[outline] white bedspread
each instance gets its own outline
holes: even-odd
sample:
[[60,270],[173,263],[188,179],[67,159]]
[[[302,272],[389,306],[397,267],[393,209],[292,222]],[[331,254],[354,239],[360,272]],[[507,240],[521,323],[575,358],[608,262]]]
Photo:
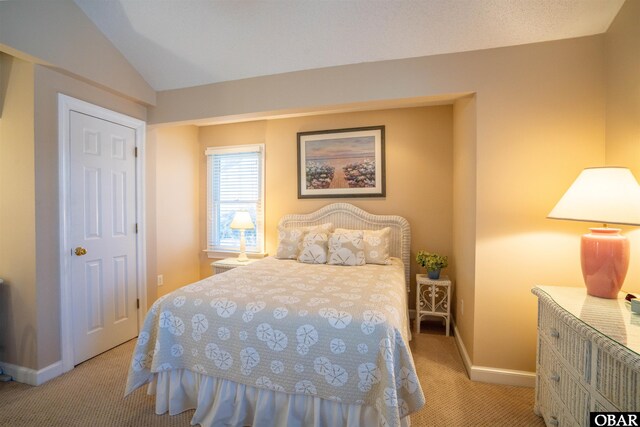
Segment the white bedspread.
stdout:
[[181,377],[188,371],[201,375],[270,391],[324,399],[346,405],[357,405],[374,408],[377,412],[380,425],[398,426],[404,416],[422,407],[424,399],[408,345],[404,272],[401,261],[394,259],[392,265],[369,265],[355,267],[311,265],[268,258],[261,261],[211,277],[180,289],[156,301],[147,316],[134,353],[128,379],[126,394],[155,378],[155,373],[162,373],[165,382],[168,371],[180,372]]

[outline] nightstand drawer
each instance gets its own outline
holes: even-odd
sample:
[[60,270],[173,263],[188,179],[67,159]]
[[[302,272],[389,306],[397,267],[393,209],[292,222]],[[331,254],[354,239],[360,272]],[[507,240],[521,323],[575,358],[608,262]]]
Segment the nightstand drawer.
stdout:
[[568,365],[576,371],[586,382],[590,381],[591,342],[581,336],[571,327],[559,317],[548,311],[550,309],[544,304],[539,304],[539,334],[564,360]]
[[227,266],[215,265],[213,266],[214,270],[214,274],[220,274],[222,273],[233,269],[237,267],[231,266]]
[[238,258],[226,258],[226,259],[215,261],[210,264],[214,274],[218,274],[226,272],[233,269],[246,266],[259,260],[257,259],[251,259],[244,261],[239,261]]
[[544,339],[540,339],[539,356],[539,361],[540,365],[538,374],[547,385],[559,398],[570,415],[581,425],[588,425],[590,406],[591,405],[589,392],[583,386],[578,378],[561,362],[561,358],[557,356]]

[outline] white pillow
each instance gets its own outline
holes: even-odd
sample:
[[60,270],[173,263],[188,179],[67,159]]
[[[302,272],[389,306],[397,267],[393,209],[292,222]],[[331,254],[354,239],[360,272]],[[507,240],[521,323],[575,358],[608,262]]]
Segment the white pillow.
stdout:
[[331,223],[320,224],[320,225],[300,227],[290,228],[278,228],[278,247],[276,255],[276,258],[281,259],[297,259],[302,248],[302,241],[306,233],[312,231],[317,231],[329,233],[333,230],[333,224]]
[[298,257],[298,261],[300,262],[312,264],[325,264],[327,261],[328,235],[327,233],[315,231],[311,231],[306,234],[302,242],[302,249]]
[[[391,264],[390,255],[390,227],[386,227],[379,230],[364,230],[364,244],[365,262],[368,264],[377,264],[386,265]],[[335,230],[335,232],[355,231],[357,230],[339,229],[341,228]]]
[[365,264],[364,243],[363,239],[364,235],[363,231],[359,230],[357,231],[343,230],[340,232],[335,232],[330,236],[328,245],[329,249],[329,255],[328,264],[337,265],[346,265],[353,266]]
[[379,264],[386,265],[391,264],[390,255],[390,234],[391,230],[388,226],[379,230],[365,230],[364,234],[365,252],[365,259],[367,264]]

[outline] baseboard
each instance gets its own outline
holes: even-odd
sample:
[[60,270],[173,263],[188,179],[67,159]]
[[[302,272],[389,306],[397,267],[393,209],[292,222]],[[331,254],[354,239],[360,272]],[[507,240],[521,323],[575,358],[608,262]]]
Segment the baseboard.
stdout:
[[452,321],[455,340],[469,378],[474,381],[514,386],[528,387],[533,388],[535,386],[536,372],[512,370],[488,367],[473,365],[459,334],[455,321]]
[[461,357],[463,362],[463,364],[468,376],[471,378],[471,374],[472,364],[463,342],[460,337],[461,336],[458,330],[454,319],[452,318],[451,322],[453,329],[453,334]]
[[62,362],[58,361],[42,369],[37,371],[33,369],[11,364],[10,363],[0,362],[0,366],[6,375],[10,375],[13,379],[15,381],[35,386],[40,385],[62,374],[63,373],[62,366]]
[[536,374],[532,372],[494,368],[478,366],[472,366],[470,379],[474,381],[498,384],[534,388],[535,384]]

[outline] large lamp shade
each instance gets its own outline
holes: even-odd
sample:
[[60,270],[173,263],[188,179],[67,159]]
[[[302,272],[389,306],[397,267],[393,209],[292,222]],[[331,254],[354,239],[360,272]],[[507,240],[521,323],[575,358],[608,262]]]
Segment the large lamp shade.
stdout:
[[640,186],[629,169],[618,167],[602,167],[584,169],[575,181],[549,214],[547,218],[603,223],[602,227],[590,228],[590,233],[583,235],[581,242],[581,267],[588,295],[605,298],[616,298],[622,286],[628,269],[630,252],[628,239],[620,234],[620,229],[607,227],[607,224],[640,225]]

